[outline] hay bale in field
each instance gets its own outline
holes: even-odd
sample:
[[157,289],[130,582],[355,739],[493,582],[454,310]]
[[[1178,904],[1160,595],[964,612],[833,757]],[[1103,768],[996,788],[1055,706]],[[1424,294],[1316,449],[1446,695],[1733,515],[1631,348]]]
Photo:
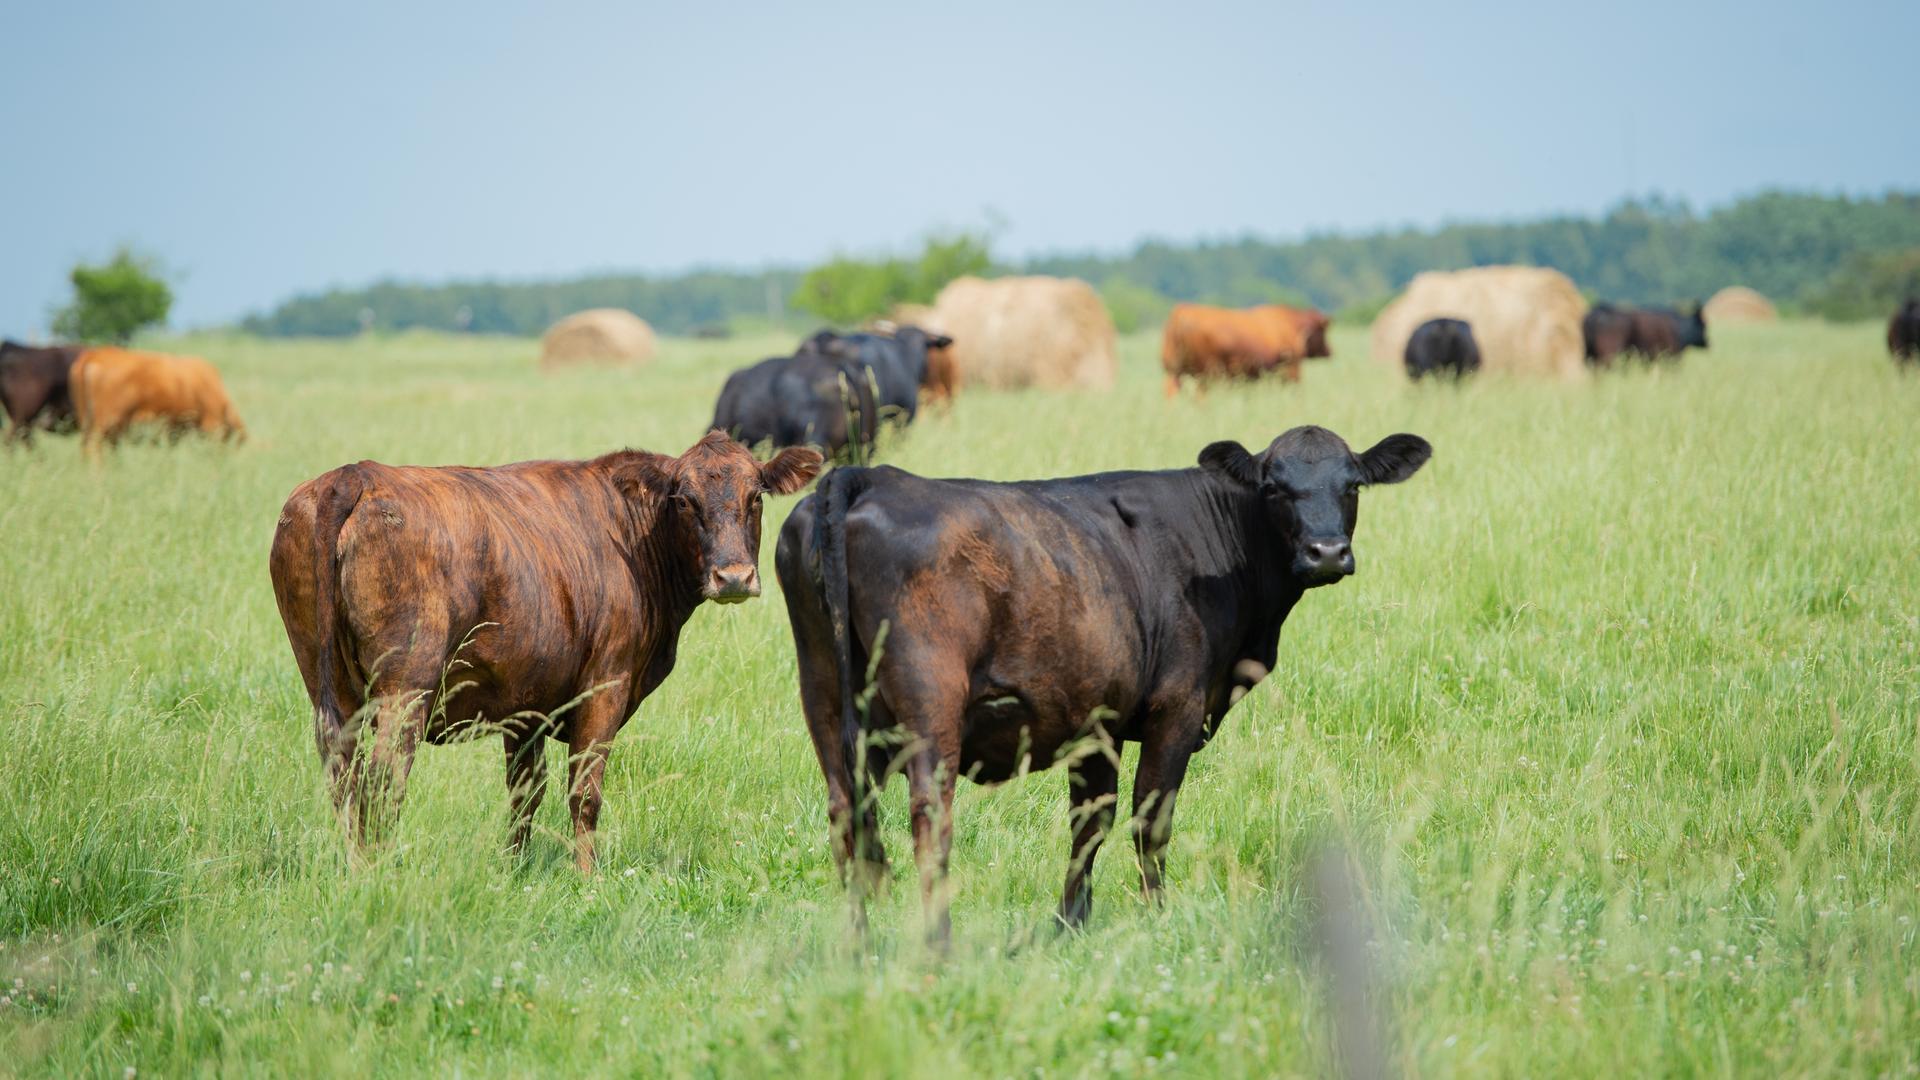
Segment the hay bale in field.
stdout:
[[547,370],[582,363],[639,364],[651,360],[656,350],[656,337],[650,325],[625,309],[602,308],[582,311],[566,317],[553,324],[542,338],[540,366]]
[[1375,362],[1400,368],[1409,338],[1417,327],[1433,318],[1458,318],[1469,323],[1481,353],[1483,371],[1578,380],[1587,376],[1581,322],[1589,307],[1569,278],[1551,269],[1517,266],[1487,266],[1455,271],[1421,273],[1373,322],[1370,348]]
[[948,284],[939,294],[930,313],[900,311],[915,324],[953,337],[949,351],[962,382],[996,388],[1111,389],[1116,373],[1116,334],[1111,318],[1097,293],[1085,281],[1039,276],[990,279],[963,276]]
[[1778,321],[1778,313],[1774,306],[1766,297],[1755,290],[1742,286],[1729,286],[1718,291],[1704,305],[1703,314],[1710,325],[1745,323],[1762,323]]

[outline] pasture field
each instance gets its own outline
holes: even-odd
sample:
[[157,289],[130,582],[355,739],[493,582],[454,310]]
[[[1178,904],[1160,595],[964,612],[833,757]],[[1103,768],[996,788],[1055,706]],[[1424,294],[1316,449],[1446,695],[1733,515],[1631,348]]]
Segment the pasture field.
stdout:
[[608,777],[600,875],[585,880],[569,865],[563,797],[548,797],[525,864],[502,854],[507,806],[498,740],[422,750],[392,850],[351,872],[323,795],[306,701],[272,601],[265,558],[281,501],[297,482],[348,460],[485,464],[638,445],[677,453],[700,435],[725,372],[792,341],[671,342],[647,370],[537,375],[531,342],[424,337],[316,344],[207,337],[153,343],[213,358],[253,434],[246,446],[136,444],[91,469],[68,438],[0,461],[0,1074],[138,1074],[1180,1076],[1319,1074],[1329,1066],[1329,1007],[1310,951],[1303,865],[1320,842],[1340,842],[1362,870],[1397,1071],[1425,1075],[1914,1074],[1920,1065],[1920,439],[1920,379],[1896,373],[1874,325],[1727,329],[1676,369],[1623,371],[1583,387],[1505,382],[1409,387],[1365,359],[1364,331],[1343,328],[1300,386],[1258,385],[1163,401],[1151,336],[1125,338],[1121,387],[1105,396],[970,392],[882,450],[885,461],[932,474],[1010,478],[1189,464],[1207,441],[1233,436],[1256,448],[1294,423],[1324,423],[1360,446],[1400,429],[1429,437],[1437,456],[1418,477],[1363,496],[1356,577],[1308,596],[1288,622],[1275,675],[1240,704],[1191,770],[1175,826],[1166,907],[1140,903],[1129,844],[1106,846],[1087,932],[1051,933],[1068,843],[1064,772],[959,795],[954,955],[942,966],[922,950],[900,782],[882,810],[896,875],[865,959],[852,958],[825,838],[824,790],[799,715],[790,637],[771,569],[772,539],[793,498],[770,504],[759,602],[695,614],[676,670],[616,742]]

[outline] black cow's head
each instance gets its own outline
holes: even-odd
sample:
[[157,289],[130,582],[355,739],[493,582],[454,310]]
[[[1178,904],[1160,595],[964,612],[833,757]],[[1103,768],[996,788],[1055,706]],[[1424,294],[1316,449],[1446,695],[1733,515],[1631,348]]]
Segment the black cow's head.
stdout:
[[1294,428],[1275,439],[1263,453],[1254,456],[1236,441],[1209,444],[1200,454],[1200,463],[1257,492],[1268,518],[1290,551],[1289,572],[1306,587],[1330,584],[1355,571],[1351,542],[1357,522],[1359,488],[1370,484],[1397,483],[1413,475],[1432,456],[1429,442],[1412,434],[1394,434],[1356,456],[1337,434],[1314,425]]
[[713,430],[679,458],[649,457],[640,482],[666,501],[657,527],[667,530],[666,540],[696,573],[701,599],[733,604],[760,595],[757,561],[761,531],[761,506],[763,494],[790,494],[805,486],[820,470],[823,458],[813,449],[788,447],[763,464],[726,433]]

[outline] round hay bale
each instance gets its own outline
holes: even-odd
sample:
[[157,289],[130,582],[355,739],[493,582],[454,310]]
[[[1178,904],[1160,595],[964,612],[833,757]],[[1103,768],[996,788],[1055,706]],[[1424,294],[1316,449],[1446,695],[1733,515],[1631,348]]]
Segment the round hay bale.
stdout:
[[962,382],[994,388],[1111,389],[1116,375],[1116,331],[1105,306],[1091,286],[1081,280],[1034,276],[991,279],[960,277],[942,289],[926,319],[915,318],[913,324],[951,336],[955,341],[949,350]]
[[583,363],[638,364],[651,360],[656,350],[656,336],[648,324],[625,309],[602,308],[582,311],[566,317],[553,324],[542,338],[540,366],[547,370]]
[[1777,322],[1778,314],[1773,304],[1762,294],[1746,286],[1729,286],[1718,291],[1704,304],[1703,313],[1709,325]]
[[1578,380],[1587,377],[1581,321],[1589,307],[1569,278],[1552,269],[1517,266],[1488,266],[1448,272],[1424,272],[1415,277],[1404,293],[1379,314],[1372,326],[1371,349],[1374,361],[1400,369],[1409,337],[1418,326],[1434,318],[1457,318],[1468,322],[1481,351],[1483,371]]

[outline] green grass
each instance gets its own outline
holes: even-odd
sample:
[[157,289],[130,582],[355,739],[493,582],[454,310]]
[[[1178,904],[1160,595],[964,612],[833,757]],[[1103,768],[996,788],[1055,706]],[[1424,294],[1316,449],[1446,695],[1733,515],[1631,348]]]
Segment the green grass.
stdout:
[[1278,672],[1238,706],[1188,775],[1163,911],[1139,903],[1127,844],[1107,847],[1089,931],[1063,939],[1049,933],[1067,845],[1064,774],[962,792],[957,806],[955,951],[943,967],[921,951],[901,786],[884,809],[898,874],[865,962],[851,960],[825,840],[823,788],[802,726],[781,599],[699,612],[685,631],[680,667],[619,738],[608,776],[601,875],[583,880],[567,862],[563,798],[548,797],[528,865],[502,855],[506,796],[498,742],[422,750],[391,855],[350,872],[321,790],[306,701],[271,600],[265,557],[281,500],[297,482],[348,460],[491,463],[636,445],[677,452],[701,434],[723,374],[782,342],[676,342],[646,371],[536,375],[528,342],[413,337],[337,345],[208,338],[168,343],[216,361],[254,435],[248,445],[133,445],[92,470],[68,439],[0,459],[0,1072],[24,1075],[254,1073],[1023,1076],[1311,1074],[1328,1065],[1328,1012],[1305,936],[1304,861],[1327,838],[1357,851],[1378,923],[1397,1063],[1420,1075],[1903,1074],[1920,1068],[1920,739],[1919,379],[1897,375],[1871,326],[1728,329],[1676,370],[1624,372],[1581,387],[1512,383],[1408,387],[1364,360],[1364,334],[1344,331],[1302,385],[1239,387],[1163,402],[1149,338],[1126,339],[1120,389],[1102,396],[969,393],[887,449],[886,460],[922,472],[1008,478],[1188,464],[1207,441],[1232,436],[1256,446],[1295,423],[1321,422],[1360,444],[1401,429],[1430,437],[1435,461],[1411,482],[1364,496],[1356,578],[1310,595],[1287,625]]

